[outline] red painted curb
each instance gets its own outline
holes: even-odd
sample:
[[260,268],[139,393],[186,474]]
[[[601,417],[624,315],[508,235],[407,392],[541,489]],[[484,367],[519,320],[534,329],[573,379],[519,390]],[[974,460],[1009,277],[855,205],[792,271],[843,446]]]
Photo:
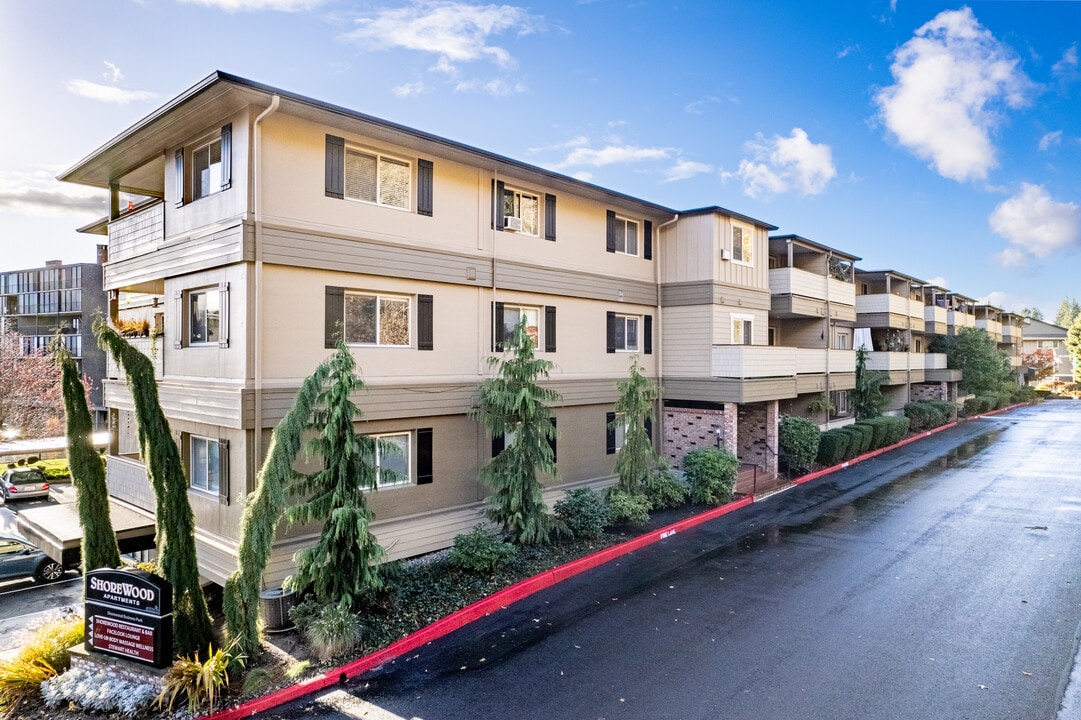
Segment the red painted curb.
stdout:
[[474,621],[579,574],[686,530],[751,504],[754,498],[749,496],[702,513],[562,565],[512,585],[432,623],[378,651],[317,676],[236,707],[203,716],[204,720],[230,720],[249,717],[367,672],[414,649],[446,635]]

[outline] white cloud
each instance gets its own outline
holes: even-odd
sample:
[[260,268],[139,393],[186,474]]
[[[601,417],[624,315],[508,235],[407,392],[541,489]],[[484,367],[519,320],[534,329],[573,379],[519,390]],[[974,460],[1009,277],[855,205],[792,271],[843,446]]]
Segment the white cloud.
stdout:
[[700,174],[710,173],[714,171],[714,167],[709,164],[681,159],[673,166],[668,169],[664,172],[665,177],[664,182],[671,182],[690,178]]
[[131,102],[150,100],[156,97],[155,93],[147,91],[126,90],[110,85],[104,85],[80,79],[68,80],[67,89],[74,94],[97,101],[125,105]]
[[1061,202],[1054,200],[1042,186],[1024,183],[1019,193],[998,205],[989,217],[989,224],[994,232],[1009,241],[1012,245],[995,256],[1005,266],[1014,267],[1026,264],[1031,256],[1045,258],[1055,253],[1081,248],[1081,207],[1071,202]]
[[527,89],[524,84],[516,82],[510,82],[500,79],[495,79],[486,81],[477,79],[457,83],[455,87],[455,92],[477,92],[486,93],[495,96],[506,96],[525,92]]
[[184,3],[201,5],[209,7],[215,7],[230,13],[244,11],[261,11],[265,10],[289,12],[294,12],[310,10],[323,4],[324,0],[179,0]]
[[422,94],[425,90],[425,85],[421,80],[413,83],[406,83],[392,88],[392,93],[399,97],[414,97]]
[[1052,66],[1052,74],[1058,77],[1072,78],[1077,73],[1079,65],[1078,50],[1077,44],[1075,43],[1065,50],[1062,57]]
[[433,70],[454,74],[459,64],[488,59],[503,68],[513,68],[517,63],[505,48],[490,43],[490,37],[513,30],[519,37],[544,30],[543,18],[532,15],[524,9],[508,5],[476,5],[446,0],[416,0],[403,7],[383,10],[371,17],[361,17],[356,20],[357,28],[345,36],[369,49],[399,48],[434,54],[437,58]]
[[928,285],[933,285],[938,287],[946,289],[950,289],[950,285],[948,279],[943,276],[938,276],[927,280]]
[[571,151],[565,160],[560,163],[555,167],[593,166],[598,167],[621,163],[631,163],[644,161],[666,159],[672,155],[672,149],[666,148],[647,148],[632,146],[608,146],[598,149],[579,147]]
[[108,81],[115,84],[123,79],[123,74],[118,66],[106,60],[104,63],[110,71],[103,74],[103,77]]
[[1038,146],[1040,151],[1047,151],[1050,147],[1060,145],[1061,143],[1063,133],[1061,129],[1057,131],[1050,132],[1041,137]]
[[721,173],[723,178],[736,177],[744,184],[744,194],[757,199],[764,196],[778,194],[794,189],[803,195],[820,194],[837,174],[832,158],[831,148],[825,144],[816,144],[810,141],[806,132],[800,128],[794,128],[788,137],[776,136],[767,140],[760,132],[754,140],[744,144],[754,159],[742,159],[738,171]]
[[860,47],[857,43],[856,45],[850,45],[846,46],[836,54],[836,59],[842,59],[853,53],[860,51]]
[[0,171],[0,211],[9,210],[39,215],[73,213],[85,215],[103,214],[107,213],[107,199],[103,191],[57,181],[51,172],[41,170],[32,172]]
[[977,21],[969,7],[942,12],[917,30],[912,38],[894,52],[891,68],[895,83],[879,91],[875,98],[881,118],[900,144],[931,165],[941,176],[959,181],[984,178],[997,163],[990,133],[998,121],[997,107],[1017,108],[1026,104],[1034,88],[1033,82],[1019,69],[1019,58],[1009,46],[999,41]]

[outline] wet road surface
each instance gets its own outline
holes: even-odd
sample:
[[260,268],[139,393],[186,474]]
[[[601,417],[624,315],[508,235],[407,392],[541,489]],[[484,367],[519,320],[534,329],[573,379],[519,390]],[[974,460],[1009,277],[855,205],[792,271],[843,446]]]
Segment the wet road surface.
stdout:
[[350,717],[440,720],[487,718],[685,718],[860,718],[1055,718],[1073,665],[1081,611],[1081,403],[1051,402],[1004,416],[973,421],[779,495],[649,547],[534,596],[334,690],[267,713],[263,717]]

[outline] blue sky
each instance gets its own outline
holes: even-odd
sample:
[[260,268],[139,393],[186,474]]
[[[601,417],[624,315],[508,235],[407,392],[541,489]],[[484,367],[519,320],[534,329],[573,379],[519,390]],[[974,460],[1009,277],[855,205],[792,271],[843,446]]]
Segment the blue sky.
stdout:
[[1052,318],[1064,296],[1081,296],[1081,252],[1081,2],[974,2],[966,5],[906,0],[824,2],[568,0],[503,5],[439,0],[364,2],[305,0],[0,0],[0,92],[4,98],[0,138],[0,269],[35,267],[50,259],[91,262],[97,237],[77,235],[73,229],[104,214],[105,193],[57,183],[52,177],[216,69],[385,118],[678,209],[720,205],[864,258],[865,269],[894,269],[1015,311],[1034,305]]

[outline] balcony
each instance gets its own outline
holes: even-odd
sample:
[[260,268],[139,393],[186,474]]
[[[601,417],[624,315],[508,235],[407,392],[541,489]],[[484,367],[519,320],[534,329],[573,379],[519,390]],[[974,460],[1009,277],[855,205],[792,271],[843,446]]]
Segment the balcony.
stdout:
[[984,329],[991,338],[997,342],[1003,342],[1002,325],[1000,321],[988,319],[978,319],[975,323],[976,327]]
[[971,314],[957,310],[949,310],[947,313],[947,324],[956,330],[966,327],[975,327],[976,323],[975,317]]
[[855,306],[855,285],[796,268],[776,268],[769,271],[769,286],[772,295],[797,295],[823,301],[851,306]]
[[941,369],[946,368],[946,356],[942,354],[932,354],[904,352],[873,351],[868,353],[867,369],[891,372],[902,372],[910,370]]
[[149,481],[144,463],[135,458],[119,455],[107,455],[106,460],[108,492],[111,497],[116,498],[153,513],[156,507],[154,492]]
[[712,347],[711,376],[721,378],[747,379],[817,374],[834,373],[853,373],[855,369],[855,352],[850,350],[811,349],[773,346],[725,345]]
[[[150,359],[154,367],[154,378],[160,380],[164,375],[164,337],[135,337],[133,338],[126,338],[127,342]],[[106,353],[106,378],[122,380],[127,377],[122,369],[115,361],[110,353]]]
[[922,302],[892,294],[875,294],[863,295],[856,297],[856,310],[858,314],[885,314],[905,316],[911,319],[920,321],[915,327],[922,327],[924,319],[924,306]]
[[945,334],[948,320],[948,311],[943,307],[932,305],[924,307],[925,332],[940,334]]
[[164,203],[159,201],[138,210],[123,215],[108,224],[108,261],[113,262],[139,256],[157,249],[164,242]]

